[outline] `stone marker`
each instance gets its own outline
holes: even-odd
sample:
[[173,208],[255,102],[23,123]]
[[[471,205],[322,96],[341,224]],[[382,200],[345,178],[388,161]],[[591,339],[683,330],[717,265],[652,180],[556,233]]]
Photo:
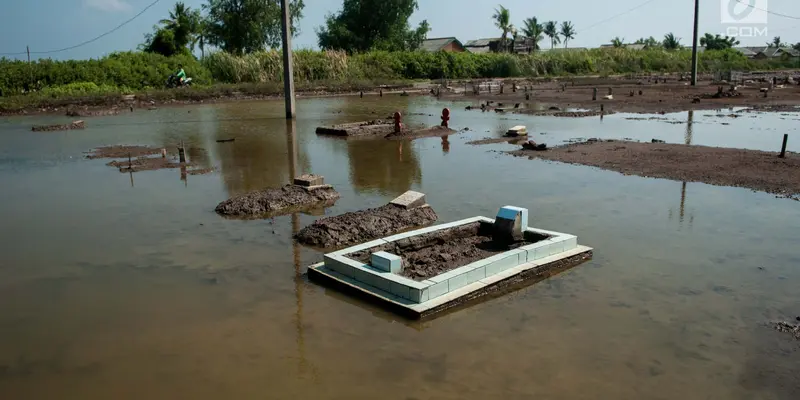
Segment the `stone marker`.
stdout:
[[311,174],[305,174],[298,177],[294,178],[293,184],[299,186],[309,187],[314,186],[319,186],[324,184],[324,177],[322,176]]
[[528,227],[528,209],[511,206],[504,206],[499,211],[493,226],[493,241],[500,243],[510,243],[523,239],[524,232]]
[[391,201],[390,204],[401,207],[405,209],[412,209],[420,207],[426,204],[425,194],[419,192],[413,191],[408,191]]
[[527,135],[527,130],[525,126],[514,126],[507,131],[507,136],[515,136],[513,137]]
[[372,253],[371,258],[371,266],[379,270],[396,274],[401,273],[403,269],[402,260],[399,256],[382,251],[378,252]]

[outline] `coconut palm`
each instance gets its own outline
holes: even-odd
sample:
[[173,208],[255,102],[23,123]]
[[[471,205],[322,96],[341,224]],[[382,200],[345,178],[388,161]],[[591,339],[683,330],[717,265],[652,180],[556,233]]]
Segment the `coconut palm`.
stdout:
[[561,41],[558,30],[557,23],[554,21],[549,21],[545,23],[543,33],[550,38],[551,44],[551,48],[554,48],[557,43],[558,45]]
[[195,16],[199,16],[199,13],[194,12],[182,2],[178,1],[169,14],[169,18],[159,21],[165,28],[173,33],[175,46],[178,48],[185,48],[189,43],[198,26],[198,22]]
[[611,42],[612,46],[616,48],[620,48],[624,47],[624,38],[616,37],[611,40]]
[[201,55],[201,59],[205,58],[204,57],[204,52],[205,46],[208,42],[207,40],[208,24],[206,20],[202,17],[199,10],[195,10],[193,18],[197,21],[195,31],[192,36],[190,44],[190,48],[193,53],[196,47],[200,49]]
[[767,43],[767,46],[770,47],[775,47],[779,48],[784,46],[784,45],[781,40],[781,38],[780,36],[776,36],[772,41]]
[[495,10],[495,14],[491,17],[494,19],[496,27],[502,30],[501,43],[502,48],[505,50],[506,46],[506,42],[508,35],[513,29],[513,25],[511,24],[510,11],[502,5],[499,5],[499,8]]
[[666,34],[662,43],[662,46],[667,50],[675,50],[680,48],[680,41],[681,39],[676,37],[673,33],[669,33],[667,34]]
[[522,31],[525,36],[533,41],[533,50],[540,50],[539,42],[543,39],[543,25],[538,23],[537,17],[532,17],[524,20],[524,26]]
[[569,40],[575,39],[576,32],[573,25],[570,21],[563,21],[560,27],[560,34],[563,38],[564,43],[564,47],[567,48]]

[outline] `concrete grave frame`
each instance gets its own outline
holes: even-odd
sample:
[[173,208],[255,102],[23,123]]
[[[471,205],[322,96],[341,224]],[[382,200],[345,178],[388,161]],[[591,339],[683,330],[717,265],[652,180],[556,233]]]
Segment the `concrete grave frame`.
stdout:
[[471,300],[489,292],[496,287],[520,281],[520,277],[537,275],[556,266],[561,267],[566,261],[576,264],[591,258],[592,248],[578,245],[576,236],[568,234],[527,227],[527,221],[523,221],[523,231],[546,236],[546,239],[474,262],[419,282],[372,266],[347,257],[349,254],[380,246],[403,239],[477,222],[494,224],[495,219],[479,216],[449,223],[416,230],[357,245],[324,255],[324,262],[309,267],[308,274],[310,279],[321,282],[333,283],[340,287],[361,292],[371,299],[388,306],[406,316],[417,319],[442,311],[467,299]]

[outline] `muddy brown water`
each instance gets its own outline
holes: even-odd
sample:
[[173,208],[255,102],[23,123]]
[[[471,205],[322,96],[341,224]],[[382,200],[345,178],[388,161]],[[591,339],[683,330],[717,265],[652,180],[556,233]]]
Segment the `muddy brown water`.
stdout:
[[[524,123],[535,139],[553,145],[575,137],[656,139],[776,151],[783,133],[790,133],[789,151],[800,151],[795,113],[748,114],[745,118],[719,118],[695,111],[692,125],[626,120],[623,113],[599,119],[572,119],[466,112],[464,102],[439,102],[426,98],[384,96],[383,100],[353,97],[301,100],[294,132],[281,118],[283,103],[270,101],[170,108],[88,119],[86,130],[33,134],[30,125],[70,122],[68,117],[0,118],[0,399],[351,398],[424,399],[500,398],[597,399],[796,399],[800,390],[798,341],[768,325],[770,320],[791,320],[800,313],[797,301],[800,209],[797,203],[742,189],[627,176],[591,168],[510,157],[492,152],[514,148],[507,144],[468,147],[467,141],[500,136],[510,127]],[[410,323],[357,300],[307,282],[303,275],[307,265],[322,260],[321,253],[292,244],[291,235],[320,216],[301,214],[256,221],[227,220],[213,212],[218,202],[245,192],[285,184],[293,174],[321,173],[343,196],[325,215],[380,206],[408,189],[423,191],[443,222],[480,215],[491,216],[506,203],[529,208],[532,226],[576,234],[580,242],[595,248],[594,260],[524,289],[424,323]],[[351,141],[316,136],[315,126],[367,119],[405,110],[409,123],[436,124],[442,107],[450,107],[452,129],[471,128],[448,139],[429,138],[412,141]],[[109,160],[85,160],[82,153],[97,146],[117,144],[167,146],[184,140],[189,158],[216,171],[206,175],[182,177],[178,170],[143,171],[128,176],[104,164]],[[684,113],[665,117],[687,121]],[[215,142],[235,136],[235,143]]]

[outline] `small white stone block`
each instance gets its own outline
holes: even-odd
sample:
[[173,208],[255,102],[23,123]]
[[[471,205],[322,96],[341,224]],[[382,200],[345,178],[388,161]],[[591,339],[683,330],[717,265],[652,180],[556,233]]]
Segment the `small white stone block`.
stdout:
[[550,240],[551,241],[550,246],[550,256],[555,255],[564,252],[564,238],[562,237],[558,237]]
[[429,289],[415,289],[411,288],[410,291],[410,296],[408,299],[416,303],[423,303],[429,300]]
[[468,284],[467,275],[468,274],[464,273],[448,279],[448,292],[451,292],[467,285]]
[[515,126],[511,128],[510,128],[507,133],[508,136],[522,136],[527,135],[527,130],[525,126]]
[[485,278],[486,276],[486,268],[485,266],[481,266],[474,269],[466,274],[467,276],[467,280],[468,284],[473,283],[480,280]]
[[413,209],[422,206],[426,204],[425,194],[419,192],[413,191],[408,191],[391,201],[390,204],[391,204],[407,209]]
[[546,257],[550,255],[550,241],[542,241],[538,246],[533,249],[533,260],[530,256],[530,252],[528,258],[528,262],[537,261]]
[[521,231],[526,231],[528,228],[528,209],[512,206],[503,206],[499,211],[497,217],[502,219],[513,220],[519,218],[520,227]]
[[411,300],[409,287],[404,285],[392,282],[390,284],[390,293],[402,298]]
[[488,258],[484,261],[488,261],[485,272],[485,277],[489,277],[496,274],[515,267],[520,264],[519,260],[520,254],[525,250],[518,250]]
[[432,299],[439,297],[446,294],[449,290],[447,281],[443,281],[445,282],[435,283],[429,287],[429,298]]
[[564,251],[567,251],[575,249],[578,245],[577,241],[577,237],[573,235],[565,235],[564,246]]
[[402,260],[399,256],[382,251],[371,254],[371,265],[375,268],[382,271],[391,273],[396,274],[402,272]]

